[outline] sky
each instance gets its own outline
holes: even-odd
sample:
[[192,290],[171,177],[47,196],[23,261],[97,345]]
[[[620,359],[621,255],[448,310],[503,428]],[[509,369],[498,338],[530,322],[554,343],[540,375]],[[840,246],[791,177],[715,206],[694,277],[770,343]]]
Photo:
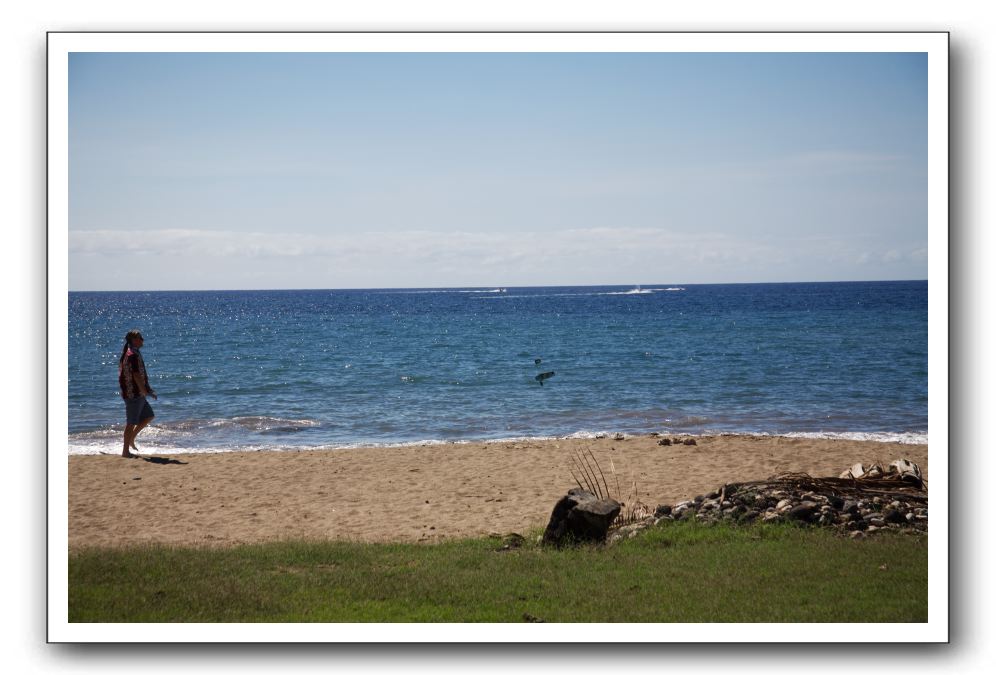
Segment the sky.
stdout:
[[874,53],[777,54],[583,53],[72,53],[69,62],[69,290],[495,287],[927,279],[927,55]]

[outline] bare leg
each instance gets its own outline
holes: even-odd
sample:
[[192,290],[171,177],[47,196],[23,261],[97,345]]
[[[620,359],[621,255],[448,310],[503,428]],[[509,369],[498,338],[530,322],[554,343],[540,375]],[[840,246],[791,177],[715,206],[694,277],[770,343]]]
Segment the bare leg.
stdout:
[[124,443],[122,457],[132,457],[129,447],[133,442],[134,435],[133,434],[136,425],[126,424],[124,432]]
[[153,417],[142,419],[137,425],[134,425],[129,441],[130,448],[136,451],[139,450],[135,444],[135,439],[140,431],[143,429],[152,421]]

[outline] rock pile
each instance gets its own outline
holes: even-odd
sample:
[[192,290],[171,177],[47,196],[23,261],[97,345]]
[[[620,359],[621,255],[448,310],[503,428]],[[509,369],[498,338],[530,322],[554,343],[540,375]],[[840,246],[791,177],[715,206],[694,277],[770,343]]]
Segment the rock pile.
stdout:
[[691,437],[664,437],[657,441],[657,444],[662,446],[683,445],[687,445],[689,446],[698,445],[695,439]]
[[836,478],[816,478],[800,473],[783,474],[764,481],[726,484],[717,490],[673,505],[659,505],[652,516],[622,525],[608,534],[608,544],[635,535],[647,527],[677,520],[693,520],[701,522],[793,522],[806,525],[832,527],[857,537],[885,529],[927,530],[927,494],[919,467],[909,460],[897,460],[884,469],[876,464],[866,469],[861,465],[855,465]]

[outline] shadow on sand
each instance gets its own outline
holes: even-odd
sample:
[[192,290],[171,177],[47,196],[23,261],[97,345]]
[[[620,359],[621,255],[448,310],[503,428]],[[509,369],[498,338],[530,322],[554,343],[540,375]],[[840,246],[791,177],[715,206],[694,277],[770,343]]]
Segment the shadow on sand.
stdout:
[[158,464],[177,464],[184,465],[189,463],[173,459],[163,457],[149,456],[136,456],[135,458],[141,459],[147,462]]

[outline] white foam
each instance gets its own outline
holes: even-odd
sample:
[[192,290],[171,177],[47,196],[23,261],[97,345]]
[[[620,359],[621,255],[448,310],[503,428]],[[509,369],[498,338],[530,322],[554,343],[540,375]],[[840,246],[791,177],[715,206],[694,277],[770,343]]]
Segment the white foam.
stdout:
[[683,291],[687,289],[679,287],[657,288],[639,288],[629,289],[631,290],[594,293],[597,295],[636,295],[651,294],[659,292],[668,292]]
[[[459,439],[425,439],[401,442],[374,442],[364,441],[318,445],[285,445],[177,446],[167,442],[146,444],[139,448],[139,454],[149,455],[204,454],[242,452],[265,452],[270,451],[291,452],[333,450],[353,450],[363,448],[400,448],[447,445],[465,445],[473,443],[496,444],[519,442],[536,442],[558,440],[591,440],[616,436],[616,431],[600,431],[581,430],[565,435],[514,436],[497,438]],[[924,432],[830,432],[826,431],[773,433],[769,432],[733,432],[714,430],[706,430],[695,433],[674,430],[680,435],[697,437],[716,436],[753,436],[864,441],[918,445],[928,445],[928,434]],[[68,444],[68,455],[120,454],[120,438],[115,438],[96,443],[92,438],[71,440]],[[626,439],[650,434],[650,432],[623,433]]]
[[790,432],[779,435],[791,438],[834,439],[897,443],[915,445],[928,445],[928,434],[924,432],[830,432],[820,431],[818,432]]

